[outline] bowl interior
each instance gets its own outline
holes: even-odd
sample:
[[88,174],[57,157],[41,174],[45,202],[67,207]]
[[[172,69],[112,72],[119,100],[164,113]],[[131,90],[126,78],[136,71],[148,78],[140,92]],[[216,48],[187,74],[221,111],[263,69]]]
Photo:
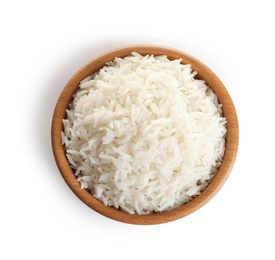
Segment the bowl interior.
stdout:
[[[236,157],[238,145],[238,122],[236,112],[231,97],[223,84],[219,79],[208,67],[198,60],[191,56],[183,52],[174,49],[158,46],[147,46],[140,45],[136,46],[130,46],[114,50],[97,57],[86,64],[75,73],[64,88],[57,102],[53,116],[51,137],[54,156],[59,170],[67,184],[76,195],[88,206],[99,213],[114,220],[132,224],[159,224],[179,219],[190,214],[198,209],[208,202],[220,189],[229,175],[233,166]],[[227,133],[225,146],[226,148],[222,163],[213,179],[202,193],[189,202],[176,209],[164,212],[145,215],[132,214],[106,206],[101,202],[93,197],[90,192],[81,188],[67,160],[64,149],[61,142],[61,132],[63,129],[62,119],[66,118],[66,111],[74,93],[78,90],[80,81],[103,67],[107,61],[111,61],[116,57],[124,57],[131,54],[134,51],[144,55],[150,54],[159,55],[166,55],[171,60],[182,58],[182,64],[191,64],[193,70],[197,72],[196,78],[204,80],[209,87],[215,92],[219,100],[222,105],[223,113],[227,121]]]

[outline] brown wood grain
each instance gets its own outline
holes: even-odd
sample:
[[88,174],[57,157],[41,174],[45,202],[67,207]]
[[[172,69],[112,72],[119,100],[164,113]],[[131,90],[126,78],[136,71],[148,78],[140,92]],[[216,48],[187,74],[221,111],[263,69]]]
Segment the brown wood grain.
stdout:
[[[193,57],[183,52],[173,49],[160,46],[137,45],[135,46],[130,46],[110,51],[93,59],[81,68],[72,77],[64,88],[58,100],[53,114],[51,134],[53,153],[60,172],[67,184],[76,195],[90,208],[103,215],[114,220],[132,224],[143,224],[141,225],[165,223],[176,220],[186,216],[197,210],[209,201],[220,189],[228,177],[234,164],[237,153],[239,137],[238,119],[233,102],[226,88],[216,75],[205,65],[201,62]],[[192,64],[192,69],[198,72],[196,77],[205,80],[207,85],[215,92],[222,106],[223,112],[227,120],[226,151],[221,165],[216,175],[204,191],[198,196],[184,205],[176,209],[162,213],[157,213],[146,215],[131,215],[125,212],[106,206],[101,202],[96,199],[86,190],[81,188],[66,158],[64,149],[61,143],[61,132],[63,129],[62,119],[65,118],[65,111],[72,100],[72,96],[78,89],[80,81],[91,74],[97,71],[108,61],[112,60],[116,57],[125,57],[134,51],[144,55],[148,54],[161,55],[166,54],[170,60],[182,58],[182,64]]]

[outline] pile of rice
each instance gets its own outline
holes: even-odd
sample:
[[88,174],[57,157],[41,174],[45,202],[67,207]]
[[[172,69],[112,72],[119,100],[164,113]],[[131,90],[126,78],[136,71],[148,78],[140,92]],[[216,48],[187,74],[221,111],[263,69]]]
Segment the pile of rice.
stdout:
[[63,120],[64,130],[61,134],[68,160],[82,188],[89,190],[93,196],[105,204],[122,210],[132,214],[148,214],[154,212],[161,212],[173,209],[182,205],[201,193],[212,179],[221,163],[225,148],[226,121],[222,114],[221,106],[212,90],[208,88],[204,81],[196,79],[190,65],[182,65],[180,59],[171,61],[165,56],[141,55],[133,52],[130,56],[123,58],[116,58],[108,63],[101,69],[81,82],[80,87],[67,111],[67,118]]

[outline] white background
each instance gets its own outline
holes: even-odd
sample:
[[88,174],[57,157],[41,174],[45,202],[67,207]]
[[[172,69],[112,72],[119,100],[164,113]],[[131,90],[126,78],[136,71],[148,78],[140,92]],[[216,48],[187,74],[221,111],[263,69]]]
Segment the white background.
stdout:
[[[0,259],[93,259],[98,256],[102,259],[210,259],[275,259],[274,188],[274,147],[275,143],[274,112],[275,42],[274,38],[275,14],[274,1],[220,1],[216,0],[162,1],[107,1],[65,1],[51,0],[45,1],[15,0],[0,2],[0,15],[1,39],[0,43],[1,123],[0,133],[1,143],[0,234]],[[125,224],[106,218],[91,210],[74,195],[63,180],[56,166],[51,150],[50,133],[52,113],[59,94],[68,80],[82,65],[103,52],[130,44],[158,44],[179,49],[199,59],[212,69],[225,84],[235,104],[240,123],[240,141],[237,159],[230,177],[220,192],[205,206],[187,217],[167,224],[144,226]]]

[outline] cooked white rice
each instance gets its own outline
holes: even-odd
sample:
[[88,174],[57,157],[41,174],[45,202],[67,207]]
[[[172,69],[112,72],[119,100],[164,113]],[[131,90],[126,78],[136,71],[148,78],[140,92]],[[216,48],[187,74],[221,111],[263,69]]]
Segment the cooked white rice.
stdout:
[[195,74],[190,65],[182,65],[180,59],[171,61],[165,56],[141,55],[133,52],[130,56],[123,58],[116,58],[96,73],[86,78],[80,83],[80,87],[67,111],[67,119],[63,119],[64,129],[62,137],[68,160],[82,188],[88,189],[92,195],[107,205],[126,211],[131,214],[146,214],[154,212],[161,212],[173,209],[189,201],[204,190],[217,171],[223,158],[225,146],[226,122],[216,96],[206,85],[202,80],[195,79]]

